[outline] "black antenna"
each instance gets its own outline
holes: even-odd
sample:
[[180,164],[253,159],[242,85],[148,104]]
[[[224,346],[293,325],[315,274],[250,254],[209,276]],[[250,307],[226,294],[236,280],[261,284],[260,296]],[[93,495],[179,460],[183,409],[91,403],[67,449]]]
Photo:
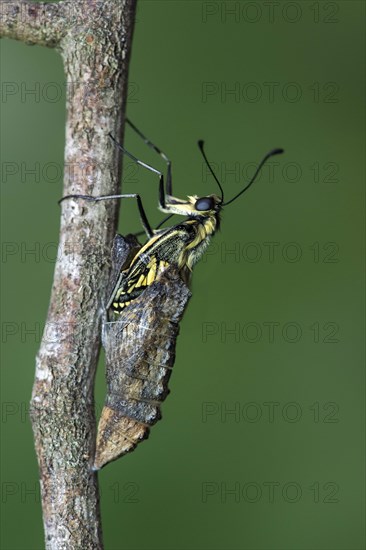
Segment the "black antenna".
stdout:
[[223,207],[233,202],[234,201],[246,191],[247,191],[252,184],[253,184],[263,166],[269,158],[273,156],[279,154],[283,154],[284,150],[280,148],[277,148],[267,153],[260,163],[255,172],[255,173],[249,183],[245,186],[243,190],[241,191],[235,196],[232,199],[225,203],[223,203]]
[[204,149],[204,141],[199,139],[198,144],[199,148],[202,154],[207,166],[218,185],[220,189],[221,193],[221,199],[223,203],[224,197],[224,192],[220,182],[219,181],[212,168],[206,156]]

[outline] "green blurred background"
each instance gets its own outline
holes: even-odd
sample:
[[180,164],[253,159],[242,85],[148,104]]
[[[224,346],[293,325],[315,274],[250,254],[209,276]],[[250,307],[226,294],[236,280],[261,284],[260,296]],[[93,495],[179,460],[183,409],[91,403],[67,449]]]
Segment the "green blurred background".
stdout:
[[[224,211],[221,231],[215,238],[205,259],[196,267],[192,286],[193,296],[181,327],[170,395],[163,407],[163,420],[155,426],[149,439],[130,455],[107,466],[100,474],[104,538],[107,549],[155,550],[159,549],[328,550],[365,548],[364,515],[363,265],[362,261],[364,124],[364,3],[358,1],[316,2],[175,2],[139,0],[131,64],[128,116],[172,157],[176,196],[217,192],[212,179],[206,175],[195,141],[204,137],[208,156],[216,165],[228,198],[239,191],[263,154],[273,147],[283,147],[287,154],[273,159],[251,191]],[[65,116],[65,82],[60,56],[54,51],[3,39],[1,64],[2,90],[2,362],[1,375],[2,425],[2,520],[1,549],[42,549],[43,537],[36,461],[27,410],[34,376],[34,361],[47,311],[59,226]],[[156,180],[125,163],[124,192],[140,191],[152,222],[158,223]],[[127,129],[125,143],[132,153],[162,169],[164,164]],[[122,234],[140,229],[135,205],[123,204]],[[105,395],[103,360],[98,371],[96,395],[99,412]]]

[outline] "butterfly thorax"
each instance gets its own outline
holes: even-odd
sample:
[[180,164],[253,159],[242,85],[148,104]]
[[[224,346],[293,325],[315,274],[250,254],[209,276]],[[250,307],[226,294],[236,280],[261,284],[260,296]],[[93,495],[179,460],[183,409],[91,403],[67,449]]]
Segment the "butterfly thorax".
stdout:
[[211,238],[219,227],[219,213],[215,211],[212,215],[204,217],[197,217],[187,220],[185,224],[190,225],[194,228],[195,236],[190,243],[188,243],[181,253],[178,264],[179,269],[186,267],[190,270],[192,270],[193,266],[198,262],[208,246]]

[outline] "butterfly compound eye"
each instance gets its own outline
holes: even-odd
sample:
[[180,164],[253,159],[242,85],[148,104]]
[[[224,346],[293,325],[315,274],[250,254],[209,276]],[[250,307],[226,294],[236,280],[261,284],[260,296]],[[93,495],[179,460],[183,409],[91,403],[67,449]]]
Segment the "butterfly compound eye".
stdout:
[[198,199],[195,204],[195,209],[199,211],[206,211],[214,209],[215,203],[213,198],[211,197],[205,197]]

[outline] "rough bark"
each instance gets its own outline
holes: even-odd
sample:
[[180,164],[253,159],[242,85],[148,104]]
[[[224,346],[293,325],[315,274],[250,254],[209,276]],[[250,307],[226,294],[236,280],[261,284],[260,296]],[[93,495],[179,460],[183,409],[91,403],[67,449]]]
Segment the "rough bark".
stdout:
[[67,33],[69,24],[71,4],[69,2],[49,3],[41,3],[13,1],[4,0],[0,6],[0,36],[20,40],[29,44],[34,44],[43,45],[51,47],[57,47],[63,37]]
[[[93,388],[100,343],[101,324],[100,315],[109,276],[111,246],[116,227],[118,205],[114,200],[88,204],[81,200],[69,200],[62,203],[60,243],[47,321],[36,363],[36,373],[31,404],[31,416],[39,465],[46,549],[89,549],[102,548],[97,479],[92,469],[95,447],[95,425]],[[64,188],[63,194],[81,194],[98,195],[119,193],[120,154],[108,136],[109,131],[121,140],[127,90],[127,78],[136,0],[88,0],[83,2],[42,3],[4,2],[1,9],[0,35],[32,43],[55,47],[62,54],[67,81],[67,113]]]

